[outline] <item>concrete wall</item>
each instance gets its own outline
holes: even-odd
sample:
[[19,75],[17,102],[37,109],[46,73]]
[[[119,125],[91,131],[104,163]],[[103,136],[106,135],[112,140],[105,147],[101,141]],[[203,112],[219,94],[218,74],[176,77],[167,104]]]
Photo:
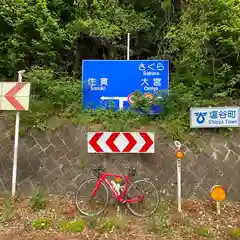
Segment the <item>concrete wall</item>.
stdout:
[[[126,173],[129,164],[137,168],[139,177],[149,177],[165,197],[169,196],[175,198],[176,186],[176,163],[174,155],[174,151],[173,140],[162,137],[161,134],[156,134],[156,150],[155,154],[108,154],[104,155],[92,154],[87,154],[86,134],[88,130],[83,126],[68,125],[59,127],[56,131],[45,133],[41,133],[33,131],[25,136],[20,138],[19,147],[17,186],[18,193],[22,195],[27,195],[31,193],[35,186],[42,186],[48,189],[52,193],[59,193],[74,192],[78,184],[83,180],[91,175],[90,167],[93,165],[102,164],[110,171]],[[240,200],[240,133],[234,131],[231,136],[222,137],[218,134],[209,131],[201,137],[201,144],[197,151],[195,147],[185,148],[186,152],[185,158],[182,162],[183,169],[182,174],[183,197],[188,198],[192,197],[203,198],[208,197],[210,188],[216,184],[222,184],[227,190],[229,199],[234,200]],[[13,155],[13,139],[9,136],[8,127],[3,121],[0,125],[1,138],[0,136],[0,191],[11,190],[12,163]]]

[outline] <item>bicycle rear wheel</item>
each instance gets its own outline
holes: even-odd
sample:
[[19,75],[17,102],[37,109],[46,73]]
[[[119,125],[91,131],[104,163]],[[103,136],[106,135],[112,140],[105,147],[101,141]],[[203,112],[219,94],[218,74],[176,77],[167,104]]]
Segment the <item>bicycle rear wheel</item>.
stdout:
[[155,186],[150,181],[146,180],[138,180],[136,181],[130,185],[127,191],[127,197],[130,198],[144,196],[144,200],[134,203],[126,203],[127,207],[132,214],[139,217],[147,217],[151,215],[155,212],[158,207],[159,203],[159,195],[157,190]]
[[94,197],[92,197],[92,193],[97,183],[98,179],[96,178],[90,178],[82,183],[77,189],[75,199],[76,205],[81,214],[85,215],[86,216],[97,216],[104,212],[105,209],[107,208],[108,202],[109,197],[108,190],[104,183],[102,182]]

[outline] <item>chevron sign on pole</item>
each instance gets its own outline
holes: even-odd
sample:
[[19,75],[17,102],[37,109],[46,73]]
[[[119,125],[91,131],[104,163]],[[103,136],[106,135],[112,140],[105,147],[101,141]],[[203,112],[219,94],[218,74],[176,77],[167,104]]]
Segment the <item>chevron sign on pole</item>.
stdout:
[[30,83],[22,82],[0,82],[0,110],[10,110],[21,111],[28,110],[29,108],[30,87]]
[[88,132],[88,153],[154,153],[154,132]]

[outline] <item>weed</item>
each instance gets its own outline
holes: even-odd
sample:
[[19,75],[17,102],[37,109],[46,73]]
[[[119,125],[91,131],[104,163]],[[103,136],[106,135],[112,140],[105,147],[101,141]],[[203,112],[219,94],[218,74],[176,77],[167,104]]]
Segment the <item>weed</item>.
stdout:
[[120,229],[120,223],[117,218],[105,218],[103,223],[100,227],[100,229],[104,231],[105,232],[111,232],[115,230]]
[[51,218],[55,220],[58,220],[60,218],[61,214],[60,205],[60,201],[59,196],[55,196],[55,195],[50,199],[48,201],[48,208],[52,209],[51,210]]
[[34,227],[36,229],[44,229],[48,228],[51,224],[51,219],[45,218],[41,218],[39,219],[33,220],[31,224],[33,228]]
[[46,204],[45,191],[42,190],[44,189],[38,188],[36,190],[35,189],[31,198],[32,209],[35,210],[39,210],[44,209]]
[[169,225],[169,219],[168,206],[165,202],[161,202],[159,205],[159,207],[156,213],[152,218],[150,221],[149,226],[149,230],[150,232],[161,233],[165,233],[169,231],[170,230]]
[[163,214],[164,215],[157,215],[153,217],[152,218],[150,222],[149,231],[157,233],[164,233],[169,231],[169,220],[167,216]]
[[200,228],[199,231],[199,235],[202,237],[213,237],[213,233],[208,229],[206,228]]
[[12,200],[11,196],[7,195],[5,196],[4,196],[3,200],[3,204],[2,211],[0,213],[0,223],[4,223],[10,219],[11,218],[11,214],[13,210],[13,198]]
[[80,162],[80,169],[83,170],[88,167],[88,161],[83,159],[81,159]]
[[81,219],[79,220],[69,221],[65,220],[61,221],[59,225],[60,231],[64,232],[68,231],[66,232],[71,232],[75,233],[79,232],[83,232],[85,226],[85,222]]
[[236,229],[232,229],[230,233],[230,236],[233,238],[231,239],[240,240],[240,228],[234,228]]
[[89,229],[93,229],[96,228],[98,220],[96,216],[89,216],[85,218],[85,221]]

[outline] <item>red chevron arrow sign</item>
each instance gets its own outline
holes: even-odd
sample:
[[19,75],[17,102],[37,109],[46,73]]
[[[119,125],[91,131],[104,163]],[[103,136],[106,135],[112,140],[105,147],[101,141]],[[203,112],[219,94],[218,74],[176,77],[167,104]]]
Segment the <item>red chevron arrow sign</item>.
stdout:
[[91,153],[154,153],[154,133],[150,132],[88,132],[88,152]]
[[1,97],[0,106],[0,110],[18,110],[16,111],[28,110],[29,106],[30,85],[30,83],[14,82],[0,82],[0,99]]

